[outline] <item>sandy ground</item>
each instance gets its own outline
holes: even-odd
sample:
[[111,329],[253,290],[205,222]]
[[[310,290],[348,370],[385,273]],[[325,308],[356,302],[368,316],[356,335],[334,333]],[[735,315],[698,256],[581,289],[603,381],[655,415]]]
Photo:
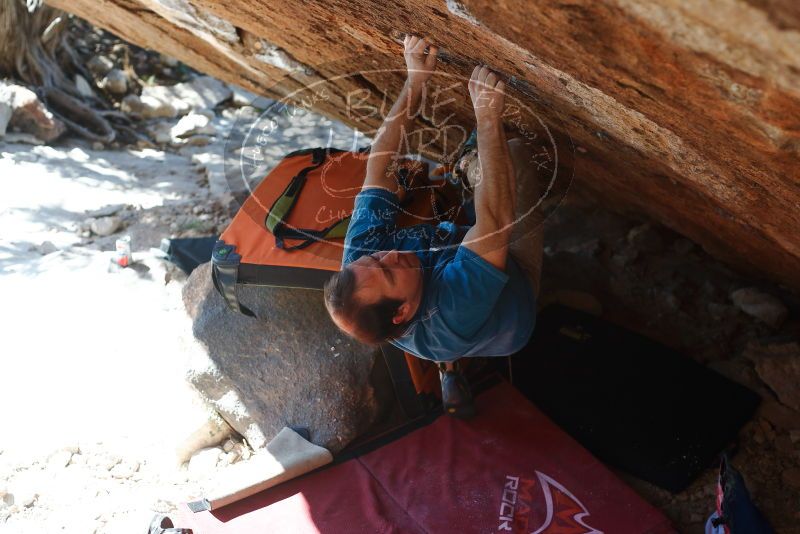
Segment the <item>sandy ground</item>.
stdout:
[[[184,336],[188,324],[180,298],[182,274],[149,250],[171,235],[213,234],[225,225],[229,213],[219,209],[220,177],[212,178],[191,157],[203,153],[208,161],[221,161],[225,139],[234,122],[230,116],[217,118],[218,135],[212,145],[169,152],[157,150],[94,150],[78,140],[65,140],[58,147],[0,144],[0,291],[6,304],[0,310],[4,346],[0,363],[0,405],[3,427],[0,437],[0,533],[141,533],[155,512],[168,512],[177,503],[200,495],[207,473],[187,469],[175,461],[175,451],[185,437],[206,419],[206,412],[182,377],[188,352]],[[318,116],[298,116],[266,152],[265,166],[290,150],[323,144],[335,132],[349,136],[349,131]],[[80,237],[80,226],[94,211],[118,204],[127,206],[118,212],[126,227],[110,237]],[[131,234],[136,268],[110,269],[115,239]]]

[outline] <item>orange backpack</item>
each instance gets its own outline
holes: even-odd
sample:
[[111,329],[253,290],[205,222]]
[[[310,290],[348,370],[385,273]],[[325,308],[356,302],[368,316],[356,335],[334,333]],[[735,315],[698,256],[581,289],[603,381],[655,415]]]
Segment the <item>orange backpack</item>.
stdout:
[[[361,189],[365,176],[368,152],[351,152],[328,148],[313,148],[290,153],[265,177],[248,198],[215,245],[212,255],[212,274],[215,285],[232,309],[253,317],[253,312],[241,304],[236,296],[236,286],[240,284],[321,289],[331,274],[341,268],[343,241],[356,196]],[[446,221],[463,223],[466,217],[462,209],[460,191],[443,179],[429,179],[427,163],[414,160],[403,160],[395,172],[396,178],[408,192],[397,222],[401,227]]]

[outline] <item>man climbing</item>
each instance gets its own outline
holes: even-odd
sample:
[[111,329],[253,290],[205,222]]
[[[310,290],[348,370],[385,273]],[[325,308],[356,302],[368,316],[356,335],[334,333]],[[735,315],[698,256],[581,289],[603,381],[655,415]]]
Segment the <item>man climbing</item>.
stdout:
[[536,214],[520,217],[539,197],[528,151],[520,140],[507,141],[503,125],[504,83],[485,66],[475,66],[468,87],[477,122],[477,154],[466,167],[474,189],[476,223],[470,227],[451,224],[421,225],[418,232],[396,232],[395,220],[404,191],[388,168],[398,158],[404,132],[409,131],[426,84],[435,69],[437,49],[421,38],[407,35],[404,45],[408,79],[373,143],[361,192],[356,197],[353,215],[346,235],[342,269],[325,286],[325,304],[335,324],[350,336],[367,343],[388,342],[416,356],[440,362],[444,405],[451,414],[469,416],[472,412],[471,396],[466,382],[453,363],[461,357],[511,355],[525,346],[533,330],[541,266],[542,237],[541,222]]

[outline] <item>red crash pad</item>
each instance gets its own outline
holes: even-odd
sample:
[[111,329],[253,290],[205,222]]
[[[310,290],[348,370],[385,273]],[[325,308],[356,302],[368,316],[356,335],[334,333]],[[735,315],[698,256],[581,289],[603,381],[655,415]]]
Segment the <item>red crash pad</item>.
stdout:
[[183,506],[175,525],[194,529],[194,534],[251,534],[269,532],[315,533],[372,532],[430,532],[434,533],[511,532],[542,534],[660,534],[675,531],[664,516],[635,493],[509,385],[503,383],[481,394],[476,400],[478,416],[468,422],[442,416],[434,422],[363,456],[294,480],[215,511],[193,513]]

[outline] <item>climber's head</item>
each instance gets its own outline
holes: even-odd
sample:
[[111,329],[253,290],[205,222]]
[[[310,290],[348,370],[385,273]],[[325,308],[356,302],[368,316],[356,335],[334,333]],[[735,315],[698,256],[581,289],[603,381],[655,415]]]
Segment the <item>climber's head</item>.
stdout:
[[339,272],[332,276],[325,286],[325,305],[334,322],[345,333],[365,343],[376,344],[401,336],[418,307],[422,296],[422,273],[420,261],[415,253],[392,250],[366,255],[347,265]]

